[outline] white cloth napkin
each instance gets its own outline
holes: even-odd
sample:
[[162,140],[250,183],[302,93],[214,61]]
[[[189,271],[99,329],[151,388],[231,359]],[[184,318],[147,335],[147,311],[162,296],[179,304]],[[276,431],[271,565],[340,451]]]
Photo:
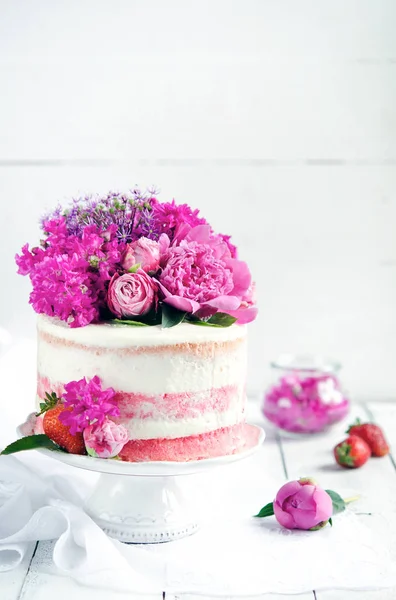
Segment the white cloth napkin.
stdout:
[[[387,547],[385,540],[392,540],[390,528],[395,528],[396,518],[388,519],[381,515],[357,515],[350,510],[334,518],[334,527],[315,532],[289,531],[281,528],[273,518],[254,520],[248,516],[269,500],[268,489],[276,490],[284,482],[273,479],[263,486],[262,467],[259,454],[232,467],[214,471],[204,491],[211,506],[201,530],[191,537],[170,543],[145,546],[124,545],[107,537],[83,511],[83,499],[97,477],[61,464],[36,452],[0,457],[0,570],[10,570],[20,563],[30,541],[55,539],[53,560],[60,572],[87,586],[139,593],[189,593],[213,595],[256,595],[273,592],[282,593],[299,593],[314,589],[338,588],[343,589],[377,589],[396,585],[395,548]],[[204,481],[200,475],[196,480],[201,487]]]

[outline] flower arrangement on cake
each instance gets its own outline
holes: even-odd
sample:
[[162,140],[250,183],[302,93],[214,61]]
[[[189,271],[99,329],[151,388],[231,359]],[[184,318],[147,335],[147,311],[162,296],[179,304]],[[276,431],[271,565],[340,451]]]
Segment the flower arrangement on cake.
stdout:
[[215,233],[209,223],[186,204],[160,203],[152,190],[144,193],[136,189],[127,194],[111,193],[103,197],[88,196],[74,201],[66,208],[59,207],[43,219],[41,225],[43,236],[39,246],[31,248],[26,244],[16,259],[19,274],[30,276],[33,289],[30,295],[30,302],[37,313],[59,318],[73,328],[112,319],[130,325],[140,326],[161,324],[165,327],[171,327],[185,320],[196,325],[228,326],[235,322],[242,324],[252,321],[256,316],[254,287],[248,265],[237,258],[237,250],[230,240],[230,236]]
[[127,194],[111,193],[104,197],[90,196],[73,201],[65,208],[59,207],[40,221],[43,235],[39,245],[30,249],[27,243],[16,257],[19,273],[30,277],[33,288],[29,299],[38,316],[38,372],[36,414],[31,415],[23,429],[24,437],[2,451],[8,453],[40,447],[99,458],[117,458],[127,461],[188,461],[236,453],[257,442],[258,431],[245,423],[246,385],[246,324],[256,317],[254,286],[248,266],[237,257],[237,250],[227,235],[216,233],[209,223],[187,204],[159,203],[153,191],[141,192],[136,189]]

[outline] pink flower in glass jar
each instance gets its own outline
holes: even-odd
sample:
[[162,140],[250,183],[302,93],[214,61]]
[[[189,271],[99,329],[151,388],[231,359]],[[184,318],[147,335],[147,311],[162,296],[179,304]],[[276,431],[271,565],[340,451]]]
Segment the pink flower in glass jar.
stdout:
[[154,280],[141,269],[139,268],[136,273],[126,273],[122,275],[115,274],[110,281],[107,296],[107,303],[110,310],[113,313],[119,318],[127,318],[139,316],[147,314],[156,305],[157,299],[157,285]]
[[132,243],[128,244],[122,258],[122,266],[126,271],[136,270],[140,267],[145,272],[154,274],[159,269],[160,259],[160,246],[158,242],[149,239],[145,237],[142,237]]
[[292,481],[287,483],[281,487],[276,496],[273,506],[274,513],[277,520],[283,527],[290,529],[314,530],[323,527],[331,517],[333,513],[332,499],[328,493],[317,485],[313,480],[306,478],[296,481]]
[[106,418],[102,425],[93,424],[84,429],[83,435],[87,453],[91,456],[101,458],[112,458],[118,455],[129,439],[127,430],[123,425],[115,423],[109,419]]

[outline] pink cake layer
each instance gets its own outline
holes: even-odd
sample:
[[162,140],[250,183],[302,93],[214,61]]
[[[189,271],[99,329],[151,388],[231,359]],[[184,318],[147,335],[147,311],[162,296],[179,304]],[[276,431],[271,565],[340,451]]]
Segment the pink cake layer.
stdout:
[[[241,393],[238,385],[228,385],[223,387],[197,392],[190,392],[168,393],[157,395],[117,391],[115,399],[120,410],[120,417],[116,420],[120,422],[132,419],[151,419],[166,418],[177,419],[196,418],[207,412],[213,412],[222,413],[236,406],[236,398],[240,405],[241,414],[243,414],[245,398]],[[37,396],[41,399],[45,399],[45,393],[56,392],[60,397],[63,392],[63,385],[57,382],[52,384],[46,377],[38,376]]]
[[239,424],[232,427],[224,428],[204,434],[172,439],[135,440],[128,442],[121,452],[120,457],[123,461],[133,462],[156,461],[165,461],[186,462],[235,454],[251,448],[257,444],[260,433],[258,428],[245,424]]

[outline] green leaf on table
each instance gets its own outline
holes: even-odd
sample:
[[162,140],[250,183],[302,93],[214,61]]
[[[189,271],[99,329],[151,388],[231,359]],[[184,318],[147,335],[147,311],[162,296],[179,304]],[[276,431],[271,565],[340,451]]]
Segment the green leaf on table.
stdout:
[[333,526],[332,517],[331,519],[330,517],[328,521],[330,525],[332,528]]
[[3,455],[7,455],[22,451],[40,448],[46,448],[50,450],[59,451],[63,451],[60,447],[53,442],[47,435],[43,434],[37,434],[35,435],[26,436],[12,443],[5,448],[1,453]]
[[111,323],[118,324],[122,324],[130,326],[149,326],[149,324],[139,321],[132,320],[114,319],[109,322]]
[[183,321],[187,313],[185,311],[181,311],[168,304],[162,303],[162,321],[161,323],[163,328],[169,328],[173,327],[177,325]]
[[273,504],[272,502],[263,507],[259,512],[258,514],[254,515],[254,516],[258,518],[262,518],[274,515]]
[[331,498],[333,506],[333,514],[335,514],[341,512],[345,510],[346,504],[342,497],[337,493],[331,490],[325,490],[327,493]]

